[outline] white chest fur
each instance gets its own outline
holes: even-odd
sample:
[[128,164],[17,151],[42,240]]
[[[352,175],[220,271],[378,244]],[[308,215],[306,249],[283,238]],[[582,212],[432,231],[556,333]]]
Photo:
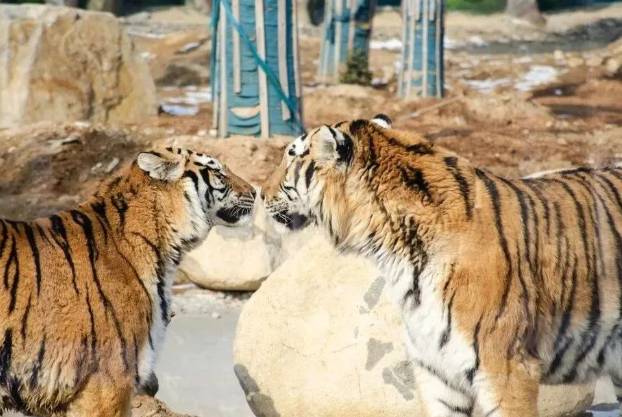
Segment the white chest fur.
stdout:
[[152,302],[152,324],[149,333],[149,338],[141,349],[138,368],[140,383],[146,381],[153,372],[158,355],[164,341],[165,333],[168,322],[172,300],[172,285],[177,269],[173,267],[168,267],[163,276],[163,285],[159,289],[157,279],[154,279],[148,289]]
[[392,295],[396,304],[401,308],[405,332],[405,341],[409,354],[414,362],[423,364],[442,373],[456,384],[467,388],[464,377],[467,371],[472,368],[477,360],[472,344],[466,342],[464,337],[455,328],[456,318],[451,316],[448,306],[444,304],[440,285],[449,269],[443,263],[430,261],[418,276],[414,276],[413,267],[408,263],[385,255],[382,262],[375,262],[380,270],[387,276],[392,288]]

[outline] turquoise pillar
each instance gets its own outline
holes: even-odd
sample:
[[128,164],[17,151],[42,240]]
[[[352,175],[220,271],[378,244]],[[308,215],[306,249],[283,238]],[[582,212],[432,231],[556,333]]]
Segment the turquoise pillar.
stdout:
[[296,136],[303,132],[301,93],[298,54],[297,13],[295,0],[215,0],[212,15],[212,54],[211,71],[212,99],[214,103],[213,126],[221,137],[232,135],[250,135],[266,137],[277,135]]
[[336,82],[339,78],[339,74],[343,64],[352,52],[362,50],[368,57],[369,41],[371,33],[373,15],[375,11],[376,0],[326,0],[324,25],[320,56],[319,70],[318,72],[320,80],[327,82]]
[[403,0],[402,8],[403,18],[403,37],[402,66],[398,86],[398,96],[403,97],[444,97],[444,49],[443,45],[444,33],[444,0]]

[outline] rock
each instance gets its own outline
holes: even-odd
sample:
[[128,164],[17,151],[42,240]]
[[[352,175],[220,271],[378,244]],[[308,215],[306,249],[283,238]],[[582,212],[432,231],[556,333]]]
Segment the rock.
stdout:
[[558,61],[563,61],[565,58],[564,52],[560,50],[555,50],[553,55],[555,60]]
[[612,77],[616,77],[622,73],[622,54],[621,55],[609,57],[605,62],[605,71],[608,76]]
[[120,11],[121,5],[121,0],[88,0],[86,8],[89,10],[103,12],[116,13]]
[[[388,296],[389,288],[383,277],[367,261],[354,257],[339,256],[323,237],[315,236],[309,243],[271,275],[251,298],[241,313],[234,345],[235,370],[254,415],[264,417],[291,416],[320,417],[398,417],[422,414],[412,370],[402,342],[402,326],[398,311]],[[593,386],[542,386],[539,404],[540,416],[572,416],[584,410],[592,403]]]
[[132,402],[132,417],[192,417],[188,415],[175,413],[169,410],[163,402],[152,397],[146,396],[135,396]]
[[592,68],[601,66],[602,65],[604,60],[603,57],[599,56],[594,56],[589,58],[585,61],[585,62],[588,67],[592,67]]
[[132,43],[115,17],[106,13],[86,12],[81,10],[62,7],[50,7],[39,5],[1,5],[0,10],[0,45],[9,45],[0,49],[0,125],[14,125],[44,121],[62,122],[87,120],[97,122],[134,122],[157,114],[157,100],[155,87],[147,66],[135,52]]
[[201,13],[206,15],[210,15],[211,14],[212,6],[212,0],[185,0],[185,2],[186,6],[191,8]]
[[284,237],[275,231],[268,220],[262,204],[258,204],[253,225],[249,227],[231,228],[217,226],[213,228],[204,243],[198,248],[187,255],[179,266],[180,273],[198,286],[214,290],[251,291],[257,290],[265,279],[286,259],[298,248],[302,246],[299,242],[314,231],[309,230],[293,236]]

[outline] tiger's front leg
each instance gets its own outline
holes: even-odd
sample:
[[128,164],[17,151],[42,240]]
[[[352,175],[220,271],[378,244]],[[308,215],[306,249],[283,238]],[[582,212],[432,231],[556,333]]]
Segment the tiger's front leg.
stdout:
[[454,386],[439,372],[421,363],[414,366],[415,376],[420,397],[424,407],[429,417],[472,417],[473,405],[474,401],[470,395],[459,387]]
[[[537,404],[540,381],[540,366],[538,360],[528,357],[512,358],[508,360],[498,360],[499,355],[498,348],[496,355],[482,355],[482,362],[481,367],[474,381],[474,386],[476,393],[476,401],[485,417],[537,417],[538,413]],[[494,356],[486,361],[486,356]]]

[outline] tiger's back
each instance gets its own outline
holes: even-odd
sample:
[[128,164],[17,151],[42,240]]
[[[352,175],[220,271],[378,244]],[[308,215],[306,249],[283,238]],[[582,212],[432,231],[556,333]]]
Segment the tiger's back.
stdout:
[[[514,308],[524,311],[527,326],[522,336],[542,361],[542,380],[549,383],[568,383],[590,381],[603,372],[612,374],[615,378],[622,379],[622,227],[622,169],[614,167],[602,169],[583,168],[552,173],[539,177],[510,181],[477,170],[476,174],[490,199],[491,216],[484,220],[495,224],[496,239],[499,243],[509,283],[500,297],[514,300]],[[506,301],[505,306],[499,307],[499,315],[510,303]],[[513,274],[517,281],[513,289],[511,281]]]

